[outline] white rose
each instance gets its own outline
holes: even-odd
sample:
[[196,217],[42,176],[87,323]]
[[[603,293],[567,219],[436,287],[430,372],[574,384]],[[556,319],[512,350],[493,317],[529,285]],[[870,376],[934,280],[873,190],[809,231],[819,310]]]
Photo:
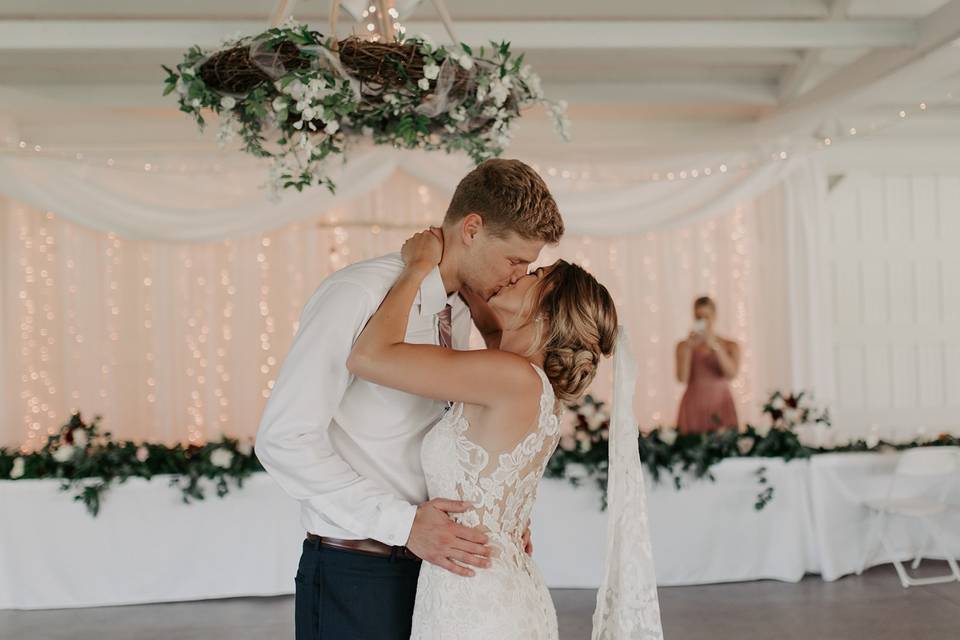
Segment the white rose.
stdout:
[[866,443],[867,447],[872,449],[878,446],[880,442],[880,438],[878,434],[872,432],[866,439]]
[[220,102],[221,107],[225,109],[233,109],[236,105],[236,101],[233,97],[229,96],[224,96]]
[[142,463],[146,462],[149,457],[149,449],[145,446],[141,445],[136,451],[135,455],[137,460]]
[[777,410],[781,410],[786,407],[786,403],[782,397],[778,396],[773,401],[771,404],[772,407]]
[[232,463],[234,455],[231,451],[223,448],[218,448],[212,452],[210,458],[211,464],[217,467],[226,469],[230,467]]
[[421,78],[418,82],[418,84],[419,88],[425,91],[429,90],[430,88],[430,83],[428,79],[426,78]]
[[425,78],[432,80],[437,79],[440,71],[440,66],[432,63],[424,66],[423,71]]
[[339,123],[335,120],[331,120],[325,125],[324,130],[327,134],[332,135],[338,131],[340,127]]
[[596,412],[596,406],[592,404],[587,403],[580,408],[579,412],[584,418],[588,419],[593,416]]
[[469,70],[473,68],[474,64],[473,58],[466,54],[464,54],[459,56],[457,60],[461,67],[465,69],[465,70]]
[[761,437],[766,437],[769,433],[771,429],[771,425],[764,423],[765,424],[758,425],[754,427],[756,433]]
[[677,430],[672,428],[665,429],[661,428],[659,431],[659,436],[660,440],[669,446],[672,446],[675,442],[677,440],[678,434]]
[[86,447],[89,441],[88,436],[85,430],[81,428],[78,428],[73,430],[72,434],[75,446],[82,448]]
[[25,460],[21,457],[17,457],[14,461],[9,476],[11,479],[15,479],[19,478],[23,476],[25,472]]
[[568,478],[579,479],[586,478],[589,474],[586,467],[582,464],[578,463],[568,463],[564,470],[564,475]]
[[749,436],[741,438],[737,442],[737,446],[740,453],[744,456],[748,454],[754,445],[755,439]]
[[588,427],[591,431],[595,431],[599,429],[603,424],[607,422],[608,418],[604,412],[597,412],[593,415],[587,419],[587,423]]
[[75,448],[71,445],[63,445],[54,452],[53,457],[57,462],[64,463],[70,460],[75,455]]
[[239,453],[246,457],[250,456],[253,450],[252,444],[248,441],[244,440],[239,443],[237,448],[238,448]]
[[279,112],[287,108],[287,101],[283,97],[277,96],[272,102],[272,107],[275,112]]

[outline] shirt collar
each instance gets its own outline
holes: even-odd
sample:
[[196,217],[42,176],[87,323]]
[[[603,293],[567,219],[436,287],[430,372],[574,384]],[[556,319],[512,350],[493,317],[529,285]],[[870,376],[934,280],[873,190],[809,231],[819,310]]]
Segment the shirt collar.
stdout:
[[420,312],[421,316],[432,316],[440,313],[449,301],[440,273],[439,267],[435,267],[426,277],[422,283],[419,290],[420,306]]

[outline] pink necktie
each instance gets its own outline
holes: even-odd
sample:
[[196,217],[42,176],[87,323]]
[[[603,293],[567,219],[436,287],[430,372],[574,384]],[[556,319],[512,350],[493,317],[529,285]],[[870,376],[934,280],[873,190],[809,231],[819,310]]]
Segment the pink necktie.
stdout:
[[452,348],[452,307],[448,303],[438,315],[439,323],[439,345],[447,348]]

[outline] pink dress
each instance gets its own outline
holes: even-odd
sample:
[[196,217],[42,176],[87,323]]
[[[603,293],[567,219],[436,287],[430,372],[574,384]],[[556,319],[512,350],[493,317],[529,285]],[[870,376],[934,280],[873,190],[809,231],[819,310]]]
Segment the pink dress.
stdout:
[[717,355],[711,350],[695,349],[692,354],[688,386],[681,400],[677,422],[677,427],[680,433],[689,434],[701,433],[738,425],[738,419],[735,405],[728,381],[723,375]]

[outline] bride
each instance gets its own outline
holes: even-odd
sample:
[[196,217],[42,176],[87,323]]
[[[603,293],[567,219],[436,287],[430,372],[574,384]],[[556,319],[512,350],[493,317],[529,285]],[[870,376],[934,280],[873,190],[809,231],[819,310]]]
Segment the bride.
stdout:
[[[410,238],[402,248],[405,269],[356,342],[346,365],[352,373],[376,384],[435,399],[456,401],[426,436],[420,454],[430,496],[468,501],[476,507],[456,517],[464,525],[483,528],[490,538],[491,558],[477,559],[481,568],[475,572],[465,565],[466,555],[450,558],[460,575],[425,562],[419,575],[411,640],[557,640],[557,616],[548,590],[533,560],[524,551],[523,535],[544,469],[560,438],[560,404],[579,399],[593,379],[601,357],[620,351],[616,310],[609,292],[581,267],[562,261],[543,267],[504,288],[487,302],[469,293],[465,296],[488,349],[460,352],[437,346],[404,343],[407,320],[422,280],[440,263],[443,247],[441,234],[429,229]],[[610,514],[607,575],[598,597],[593,637],[616,640],[662,638],[636,440],[636,427],[628,411],[614,416],[611,428]],[[632,381],[615,408],[632,398]],[[618,440],[623,451],[615,455]],[[618,378],[623,367],[616,363]]]

